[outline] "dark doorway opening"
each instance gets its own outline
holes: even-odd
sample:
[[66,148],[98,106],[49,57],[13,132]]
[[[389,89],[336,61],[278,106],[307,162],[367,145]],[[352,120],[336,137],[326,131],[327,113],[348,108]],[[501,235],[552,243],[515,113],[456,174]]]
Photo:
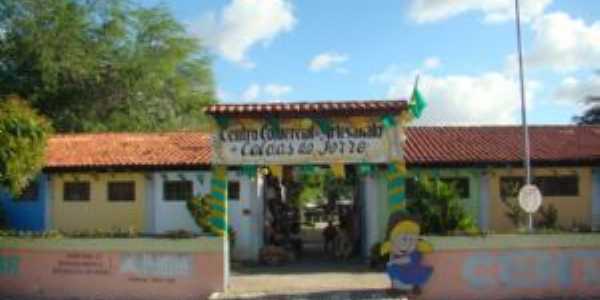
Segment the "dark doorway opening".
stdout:
[[345,262],[360,258],[363,226],[362,213],[364,205],[359,196],[359,182],[353,167],[346,166],[342,176],[336,175],[327,167],[310,167],[284,167],[281,179],[267,173],[264,189],[264,217],[264,246],[260,254],[261,262],[270,265],[299,262]]

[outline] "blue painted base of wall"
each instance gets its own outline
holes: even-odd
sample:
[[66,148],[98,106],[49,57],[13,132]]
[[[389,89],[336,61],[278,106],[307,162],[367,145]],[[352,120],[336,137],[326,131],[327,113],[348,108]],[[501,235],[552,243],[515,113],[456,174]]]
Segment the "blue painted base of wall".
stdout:
[[43,231],[45,228],[46,197],[48,189],[47,175],[42,175],[37,178],[33,184],[37,184],[37,197],[34,199],[27,199],[16,201],[14,197],[5,191],[0,191],[0,203],[8,221],[8,228],[14,230],[37,231]]

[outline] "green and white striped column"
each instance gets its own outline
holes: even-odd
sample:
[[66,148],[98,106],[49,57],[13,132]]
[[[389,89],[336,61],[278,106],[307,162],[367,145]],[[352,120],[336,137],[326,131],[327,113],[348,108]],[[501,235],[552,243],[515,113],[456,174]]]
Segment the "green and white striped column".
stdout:
[[210,203],[211,207],[211,214],[209,220],[216,234],[220,236],[226,236],[228,227],[227,216],[227,166],[214,166],[212,170],[211,183],[211,191],[210,193],[214,200]]
[[402,160],[402,162],[395,162],[389,163],[386,175],[387,180],[388,198],[388,204],[389,216],[390,216],[397,212],[405,209],[406,205],[406,179],[405,181],[406,169],[405,164]]

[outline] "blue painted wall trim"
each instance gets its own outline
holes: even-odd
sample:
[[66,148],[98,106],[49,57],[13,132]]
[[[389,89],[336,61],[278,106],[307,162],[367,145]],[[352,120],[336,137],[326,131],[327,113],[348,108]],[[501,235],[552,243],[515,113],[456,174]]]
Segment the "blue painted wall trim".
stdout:
[[29,201],[16,201],[7,191],[0,191],[0,204],[5,212],[8,220],[8,225],[10,229],[18,230],[39,231],[43,231],[45,228],[46,202],[48,191],[48,184],[47,175],[39,175],[35,180],[35,184],[37,185],[37,195],[36,199],[26,199]]

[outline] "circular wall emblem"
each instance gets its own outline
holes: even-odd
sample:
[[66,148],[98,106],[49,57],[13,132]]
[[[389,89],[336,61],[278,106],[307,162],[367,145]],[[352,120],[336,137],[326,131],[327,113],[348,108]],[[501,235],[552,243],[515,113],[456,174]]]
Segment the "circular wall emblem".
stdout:
[[519,204],[522,209],[528,213],[532,213],[536,212],[541,205],[542,201],[542,196],[540,190],[534,185],[524,185],[519,192],[518,198]]

